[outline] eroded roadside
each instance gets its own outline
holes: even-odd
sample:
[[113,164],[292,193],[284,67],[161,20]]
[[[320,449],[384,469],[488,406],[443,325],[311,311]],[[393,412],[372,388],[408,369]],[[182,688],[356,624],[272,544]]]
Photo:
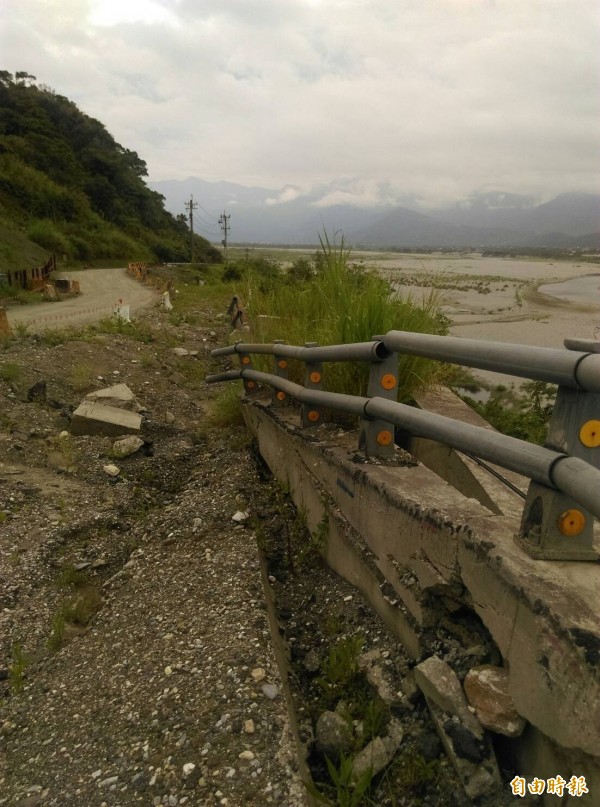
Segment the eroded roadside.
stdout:
[[[0,354],[0,727],[0,804],[123,807],[130,805],[305,805],[301,749],[327,804],[347,804],[356,790],[346,781],[336,786],[328,772],[316,727],[324,712],[336,712],[352,730],[347,753],[356,754],[369,738],[394,731],[401,739],[393,763],[375,779],[367,805],[470,805],[438,742],[424,702],[410,676],[412,663],[355,590],[328,569],[288,497],[270,479],[241,423],[219,428],[230,402],[202,380],[211,368],[209,350],[226,342],[224,319],[202,306],[181,318],[156,309],[127,326],[14,340]],[[144,408],[144,449],[119,461],[113,457],[114,438],[68,435],[72,410],[88,391],[118,382],[127,384]],[[389,676],[394,696],[391,704],[380,705],[368,680],[365,657]],[[439,626],[439,651],[442,658],[460,652],[460,643],[449,624]],[[27,397],[28,389],[46,380],[46,399]],[[105,473],[107,463],[119,466],[116,477]],[[491,660],[492,649],[483,645],[482,660]]]
[[[207,422],[208,395],[203,385],[207,352],[218,343],[220,322],[207,311],[195,311],[195,325],[174,321],[155,310],[121,332],[22,338],[9,343],[1,354],[0,499],[0,804],[35,805],[223,804],[304,804],[303,789],[296,770],[287,714],[265,612],[258,554],[250,529],[231,517],[249,508],[260,486],[244,434],[220,429]],[[146,411],[142,434],[147,450],[117,461],[112,456],[113,437],[68,435],[70,414],[87,391],[119,382],[128,384]],[[44,379],[47,398],[27,400],[27,391]],[[118,462],[118,476],[108,476],[103,466]]]

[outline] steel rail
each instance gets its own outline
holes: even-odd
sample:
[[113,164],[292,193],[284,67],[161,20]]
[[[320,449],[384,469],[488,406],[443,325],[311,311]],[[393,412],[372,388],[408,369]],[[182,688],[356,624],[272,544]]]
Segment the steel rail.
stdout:
[[440,336],[391,330],[383,338],[383,343],[390,351],[421,356],[427,358],[551,383],[566,387],[600,393],[600,355],[571,350],[486,341],[447,336]]
[[568,495],[600,519],[600,471],[583,460],[486,429],[378,397],[369,398],[309,389],[274,375],[253,370],[238,370],[206,377],[208,383],[237,378],[247,379],[270,385],[305,404],[329,407],[370,419],[380,418],[403,428],[415,435],[434,440],[521,474],[539,483]]
[[292,358],[309,363],[314,362],[357,361],[380,362],[392,355],[392,351],[388,350],[380,340],[374,340],[369,342],[355,343],[341,345],[306,347],[297,346],[280,343],[266,344],[256,344],[239,342],[231,346],[216,349],[210,352],[212,357],[218,357],[240,353],[271,355],[287,358]]

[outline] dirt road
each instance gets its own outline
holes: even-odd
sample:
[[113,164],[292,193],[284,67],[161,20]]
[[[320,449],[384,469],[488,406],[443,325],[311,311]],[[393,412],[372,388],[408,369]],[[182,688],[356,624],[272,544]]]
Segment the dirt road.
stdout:
[[144,286],[129,276],[124,268],[92,269],[75,272],[60,272],[59,277],[80,281],[81,295],[58,302],[24,306],[6,311],[11,328],[20,323],[27,324],[29,332],[33,332],[96,321],[112,314],[115,304],[121,299],[125,305],[130,305],[130,316],[134,317],[137,309],[148,307],[157,300],[157,291],[153,288]]

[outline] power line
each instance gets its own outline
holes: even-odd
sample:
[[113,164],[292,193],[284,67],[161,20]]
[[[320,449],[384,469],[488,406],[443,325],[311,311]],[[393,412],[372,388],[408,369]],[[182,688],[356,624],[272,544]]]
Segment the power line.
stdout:
[[200,205],[200,209],[212,220],[216,223],[218,221],[215,215],[207,211],[201,206]]

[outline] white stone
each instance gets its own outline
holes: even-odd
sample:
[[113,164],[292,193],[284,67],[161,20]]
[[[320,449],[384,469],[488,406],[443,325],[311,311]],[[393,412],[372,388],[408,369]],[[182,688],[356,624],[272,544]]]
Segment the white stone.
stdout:
[[253,752],[249,750],[245,750],[240,753],[238,758],[240,759],[249,761],[254,760],[255,756]]
[[183,764],[183,774],[184,778],[186,778],[195,770],[196,766],[194,763],[190,762]]
[[129,456],[137,452],[144,444],[144,440],[134,435],[129,435],[129,436],[121,438],[115,441],[112,448],[113,454],[116,458],[121,458]]
[[104,466],[103,467],[103,471],[108,475],[114,477],[118,476],[120,472],[119,468],[113,464],[109,464]]
[[248,519],[250,514],[246,511],[238,511],[232,516],[232,520],[236,522],[237,523],[242,523]]

